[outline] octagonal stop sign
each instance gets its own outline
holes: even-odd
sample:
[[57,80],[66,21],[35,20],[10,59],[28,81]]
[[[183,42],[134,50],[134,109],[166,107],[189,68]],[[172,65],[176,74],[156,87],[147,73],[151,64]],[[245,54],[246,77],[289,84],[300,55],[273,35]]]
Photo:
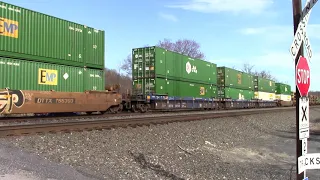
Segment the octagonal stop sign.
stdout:
[[309,91],[310,85],[310,70],[307,59],[305,57],[301,56],[300,55],[298,62],[296,66],[296,83],[299,91],[302,97],[303,96],[307,96]]

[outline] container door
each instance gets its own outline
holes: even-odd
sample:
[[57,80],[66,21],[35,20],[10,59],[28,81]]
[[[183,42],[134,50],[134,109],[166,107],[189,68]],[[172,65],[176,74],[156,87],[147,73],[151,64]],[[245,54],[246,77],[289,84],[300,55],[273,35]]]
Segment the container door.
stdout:
[[132,70],[133,88],[133,94],[145,94],[144,88],[145,84],[144,75],[144,50],[143,48],[139,48],[137,49],[133,49],[132,56]]
[[144,51],[144,63],[142,65],[144,70],[143,75],[143,77],[148,78],[156,78],[155,71],[155,57],[156,57],[155,53],[155,49],[153,48],[145,48]]

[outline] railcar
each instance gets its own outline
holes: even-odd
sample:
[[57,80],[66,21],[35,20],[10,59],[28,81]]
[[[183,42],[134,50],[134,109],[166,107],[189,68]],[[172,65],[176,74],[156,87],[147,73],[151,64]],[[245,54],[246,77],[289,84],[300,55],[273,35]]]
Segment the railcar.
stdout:
[[129,110],[133,112],[137,112],[158,111],[169,111],[190,110],[205,111],[209,110],[232,109],[238,109],[261,108],[265,108],[278,107],[283,105],[276,100],[272,101],[261,100],[257,99],[247,100],[223,99],[207,98],[192,98],[188,97],[186,98],[176,97],[172,97],[165,95],[158,94],[154,95],[150,94],[145,96],[144,95],[140,95],[126,96],[123,100],[123,110]]
[[111,112],[117,112],[122,111],[122,99],[121,95],[115,92],[99,91],[71,92],[42,91],[19,90],[3,89],[0,92],[0,114],[4,115],[13,114],[31,114],[29,113],[37,114],[60,113],[66,113],[85,112],[89,114],[93,112],[98,112],[102,113]]

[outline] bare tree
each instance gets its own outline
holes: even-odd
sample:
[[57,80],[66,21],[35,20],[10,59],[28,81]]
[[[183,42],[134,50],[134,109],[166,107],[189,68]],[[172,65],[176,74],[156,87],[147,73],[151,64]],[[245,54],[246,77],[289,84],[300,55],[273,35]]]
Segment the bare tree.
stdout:
[[198,43],[194,40],[184,39],[180,39],[175,42],[171,42],[169,39],[165,39],[162,41],[158,41],[160,42],[156,45],[158,46],[166,49],[169,50],[183,54],[191,57],[194,58],[204,59],[205,57],[204,53],[200,51],[200,44]]
[[277,81],[275,77],[268,71],[264,70],[260,71],[254,71],[254,65],[251,65],[250,63],[247,63],[243,64],[243,66],[242,71],[253,75],[268,79],[272,80]]
[[[121,94],[122,93],[126,93],[127,91],[131,92],[131,88],[132,82],[131,77],[119,74],[120,73],[116,71],[118,70],[105,68],[105,85],[106,85],[105,89],[119,90]],[[117,89],[118,88],[120,89]]]
[[233,64],[232,69],[238,70],[238,68],[234,65]]
[[132,67],[132,58],[130,53],[123,61],[121,67],[122,70],[125,71],[127,76],[130,76],[131,75]]
[[269,71],[263,70],[262,71],[258,72],[260,71],[255,71],[253,74],[253,75],[258,76],[262,78],[271,79],[269,80],[277,81],[277,80]]
[[253,69],[254,65],[250,65],[249,63],[245,63],[243,66],[242,71],[247,73],[252,74],[253,73]]

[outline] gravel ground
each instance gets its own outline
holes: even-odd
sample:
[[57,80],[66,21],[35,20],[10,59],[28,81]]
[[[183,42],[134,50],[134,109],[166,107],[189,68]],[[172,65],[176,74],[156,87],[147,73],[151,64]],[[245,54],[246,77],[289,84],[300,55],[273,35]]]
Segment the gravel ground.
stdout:
[[[290,175],[295,176],[295,136],[294,132],[295,122],[295,111],[245,116],[241,117],[219,118],[211,120],[181,123],[173,123],[166,125],[159,125],[144,127],[85,132],[75,132],[68,134],[51,134],[39,136],[7,138],[1,142],[7,145],[20,148],[38,155],[53,162],[69,165],[87,177],[98,179],[192,179],[196,180],[205,179],[290,179]],[[311,126],[316,128],[320,114],[320,109],[310,109],[310,117],[312,122]],[[312,174],[308,172],[308,177],[319,177],[319,174]],[[320,143],[315,141],[310,143]]]

